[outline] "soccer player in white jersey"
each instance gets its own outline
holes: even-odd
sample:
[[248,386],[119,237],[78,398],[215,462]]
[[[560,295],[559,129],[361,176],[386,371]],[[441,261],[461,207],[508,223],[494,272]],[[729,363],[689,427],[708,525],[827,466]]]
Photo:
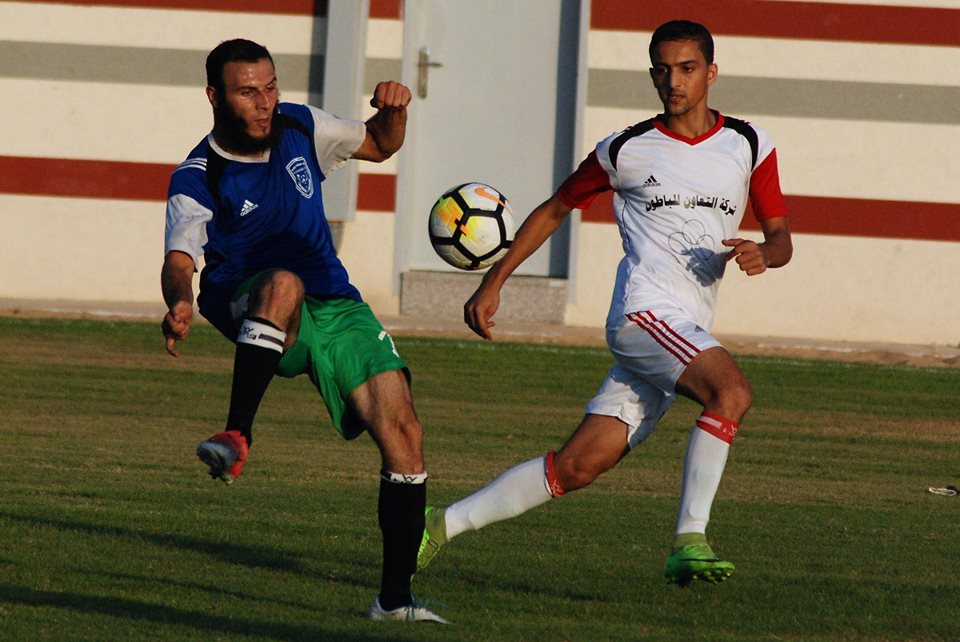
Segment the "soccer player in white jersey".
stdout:
[[[480,491],[444,508],[428,508],[417,568],[426,566],[446,542],[458,535],[520,514],[553,498],[586,487],[649,436],[678,393],[699,403],[703,408],[691,431],[685,455],[678,520],[665,574],[668,582],[685,585],[695,579],[716,583],[730,577],[734,565],[718,557],[707,542],[706,527],[732,442],[752,401],[750,386],[732,357],[710,333],[719,282],[729,264],[754,277],[791,259],[792,245],[773,146],[764,130],[708,108],[707,91],[717,76],[712,37],[704,26],[686,21],[672,21],[657,28],[650,42],[651,76],[663,105],[663,113],[602,140],[555,194],[534,210],[521,227],[508,254],[485,274],[481,284],[464,308],[465,322],[480,336],[490,341],[502,286],[511,273],[553,233],[573,208],[585,209],[600,191],[614,190],[613,213],[621,233],[624,255],[619,265],[606,326],[606,339],[617,361],[586,408],[584,419],[560,450],[512,467]],[[749,198],[765,239],[760,244],[736,235]]]
[[383,563],[380,590],[367,612],[371,619],[446,622],[412,597],[411,582],[423,529],[427,479],[422,454],[422,428],[412,405],[407,365],[349,278],[335,251],[322,200],[321,184],[329,173],[352,158],[380,163],[397,151],[404,141],[409,88],[392,81],[377,84],[370,104],[378,111],[366,122],[341,119],[314,107],[280,102],[274,61],[265,47],[246,39],[223,41],[207,55],[207,97],[213,109],[214,126],[172,174],[168,196],[165,257],[161,276],[163,296],[168,308],[162,324],[168,353],[177,358],[177,342],[186,339],[192,323],[194,272],[202,255],[204,262],[197,302],[200,312],[236,346],[232,392],[225,429],[200,442],[196,452],[213,476],[231,484],[242,472],[252,441],[252,425],[263,395],[275,374],[291,377],[306,373],[319,391],[337,430],[348,440],[368,432],[381,452],[379,523],[383,538]]

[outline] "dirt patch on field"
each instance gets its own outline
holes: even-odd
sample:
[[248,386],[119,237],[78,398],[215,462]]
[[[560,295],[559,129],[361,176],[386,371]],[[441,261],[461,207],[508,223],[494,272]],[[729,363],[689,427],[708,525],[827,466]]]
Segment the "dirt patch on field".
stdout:
[[741,337],[724,340],[725,344],[733,353],[808,359],[821,359],[919,367],[956,368],[960,367],[960,347],[946,346],[855,343],[851,342],[818,342],[807,340],[769,339],[746,339]]

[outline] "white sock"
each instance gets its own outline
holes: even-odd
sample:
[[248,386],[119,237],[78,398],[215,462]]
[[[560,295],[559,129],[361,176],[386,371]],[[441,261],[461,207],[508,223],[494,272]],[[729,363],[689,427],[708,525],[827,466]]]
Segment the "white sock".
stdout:
[[544,503],[552,497],[547,485],[545,469],[545,457],[538,457],[509,469],[489,484],[477,492],[449,506],[445,512],[446,535],[448,540],[465,531],[477,530],[489,524],[514,517]]
[[675,533],[705,533],[710,514],[711,507],[724,470],[728,455],[730,444],[699,427],[695,426],[691,432],[686,450],[679,513]]

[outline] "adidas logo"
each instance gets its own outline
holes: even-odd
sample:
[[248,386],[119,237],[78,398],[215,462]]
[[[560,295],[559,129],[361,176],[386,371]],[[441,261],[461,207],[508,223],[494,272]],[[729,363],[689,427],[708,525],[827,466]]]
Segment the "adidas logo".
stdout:
[[650,175],[648,179],[643,183],[642,188],[661,187],[661,185],[653,175]]
[[240,213],[240,217],[245,217],[260,206],[248,200],[244,200]]

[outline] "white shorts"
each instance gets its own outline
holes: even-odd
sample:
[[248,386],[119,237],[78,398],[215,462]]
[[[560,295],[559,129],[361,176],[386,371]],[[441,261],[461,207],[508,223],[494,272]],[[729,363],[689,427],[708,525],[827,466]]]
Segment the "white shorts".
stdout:
[[648,437],[675,398],[676,383],[686,367],[701,351],[722,345],[719,341],[699,325],[683,310],[673,307],[659,307],[654,310],[627,313],[621,322],[607,327],[607,343],[617,362],[610,370],[597,393],[586,405],[586,413],[617,417],[628,425],[628,444],[631,449]]

